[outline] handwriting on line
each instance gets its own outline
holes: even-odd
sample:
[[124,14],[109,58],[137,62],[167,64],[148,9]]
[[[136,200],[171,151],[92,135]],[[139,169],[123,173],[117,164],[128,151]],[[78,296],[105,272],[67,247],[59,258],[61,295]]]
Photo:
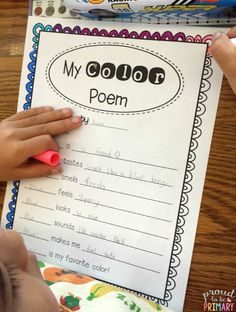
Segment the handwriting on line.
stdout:
[[37,204],[39,203],[30,202],[24,201],[26,202],[22,201],[23,204],[33,206],[40,208],[43,208],[44,209],[53,211],[55,209],[52,208],[40,205]]
[[167,222],[171,222],[171,220],[160,218],[153,216],[140,213],[136,212],[137,211],[132,211],[120,208],[119,208],[112,206],[102,204],[99,202],[95,200],[89,199],[91,200],[82,199],[78,198],[74,198],[75,200],[83,202],[87,204],[95,205],[95,207],[99,206],[116,210],[126,212],[132,214],[139,215],[143,217],[145,217],[157,220]]
[[89,125],[94,126],[107,128],[117,130],[126,131],[129,129],[117,127],[106,125],[104,123],[92,121],[94,122],[89,124]]
[[173,187],[174,186],[163,183],[155,182],[151,180],[147,180],[143,179],[130,176],[127,176],[112,172],[108,172],[104,171],[91,168],[86,167],[86,168],[83,169],[85,170],[99,173],[115,176],[122,178],[127,178],[133,180],[139,181],[141,182],[145,182],[158,185],[169,187]]
[[123,243],[123,244],[120,243],[114,240],[109,239],[102,237],[97,236],[84,232],[80,232],[78,231],[75,233],[85,235],[91,237],[102,240],[114,243],[115,244],[116,244],[126,247],[130,248],[152,254],[159,256],[165,256],[162,254],[158,253],[148,250],[140,248],[138,248],[138,247]]
[[175,168],[164,166],[149,163],[133,160],[117,157],[103,153],[95,152],[96,153],[86,151],[84,150],[72,149],[71,151],[73,152],[82,153],[86,154],[91,155],[108,158],[120,161],[123,161],[138,164],[150,166],[165,169],[177,171],[177,169]]
[[21,216],[18,218],[33,222],[45,225],[49,226],[53,226],[50,224],[42,221],[31,219],[33,218],[26,218]]
[[139,196],[141,195],[131,194],[114,190],[108,189],[103,187],[97,186],[81,183],[79,184],[82,186],[98,189],[104,191],[116,193],[122,195],[124,195],[132,197],[139,198],[145,200],[156,202],[168,205],[172,205],[172,203],[167,202],[151,198],[147,197]]
[[41,240],[49,242],[49,240],[45,238],[39,237],[41,236],[37,236],[34,234],[30,234],[18,231],[17,231],[19,234],[30,237]]
[[136,232],[151,236],[156,237],[162,239],[169,240],[169,238],[167,237],[161,236],[156,234],[143,231],[137,229],[131,228],[121,225],[116,224],[109,222],[88,217],[77,214],[71,214],[74,216],[85,219],[109,225],[116,227],[122,228],[127,230]]
[[31,185],[28,187],[24,186],[24,188],[29,190],[39,192],[48,194],[52,195],[56,195],[56,193],[47,191],[42,189],[42,188],[39,189],[35,187],[32,185]]

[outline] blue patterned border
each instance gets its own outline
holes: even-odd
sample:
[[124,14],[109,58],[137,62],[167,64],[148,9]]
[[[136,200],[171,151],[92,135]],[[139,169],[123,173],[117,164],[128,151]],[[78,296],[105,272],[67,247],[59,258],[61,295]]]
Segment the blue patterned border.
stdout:
[[[211,67],[211,57],[209,53],[206,56],[202,80],[201,83],[201,88],[197,105],[189,150],[188,159],[186,166],[185,177],[183,184],[175,235],[172,250],[172,255],[170,260],[168,277],[166,285],[165,297],[162,299],[139,293],[139,295],[163,305],[168,306],[168,302],[172,299],[172,291],[176,285],[175,278],[177,274],[177,268],[181,263],[179,256],[182,251],[181,236],[184,232],[185,217],[189,212],[187,205],[189,198],[189,194],[192,190],[191,182],[193,177],[192,173],[195,168],[195,163],[196,156],[195,152],[198,146],[198,140],[202,133],[201,128],[202,121],[201,117],[206,111],[205,103],[208,97],[207,94],[211,87],[209,79],[212,75],[213,71]],[[201,43],[208,43],[211,39],[211,34],[202,38],[200,35],[194,36],[187,36],[181,32],[173,34],[169,31],[167,31],[162,34],[158,32],[152,33],[148,31],[143,31],[139,33],[125,29],[118,31],[114,30],[108,31],[104,29],[100,30],[96,28],[92,29],[84,28],[82,29],[78,26],[74,27],[73,29],[69,27],[64,27],[60,24],[56,24],[54,27],[50,25],[45,26],[40,23],[36,23],[32,30],[34,36],[32,39],[33,45],[33,49],[29,54],[30,61],[28,65],[29,74],[27,75],[28,81],[26,85],[26,101],[23,106],[24,110],[29,109],[31,105],[35,71],[38,47],[39,37],[41,31],[45,31],[67,33],[81,35],[129,38],[136,39],[159,40],[179,41]],[[8,205],[9,211],[6,217],[8,222],[5,228],[12,229],[13,227],[14,217],[17,198],[19,187],[19,181],[14,181],[13,184],[11,201]]]
[[17,198],[19,186],[19,181],[13,181],[12,188],[12,195],[11,200],[8,205],[9,211],[6,216],[6,218],[9,223],[6,224],[6,228],[8,229],[12,229],[13,228],[13,224],[15,212]]

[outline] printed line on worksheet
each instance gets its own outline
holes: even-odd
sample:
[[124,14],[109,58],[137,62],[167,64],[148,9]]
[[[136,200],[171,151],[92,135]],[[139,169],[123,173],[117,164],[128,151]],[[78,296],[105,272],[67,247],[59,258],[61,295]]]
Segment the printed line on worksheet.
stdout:
[[27,202],[23,202],[22,200],[22,204],[28,205],[40,208],[43,208],[44,209],[53,211],[55,209],[47,207],[36,204],[31,203]]
[[24,188],[29,190],[38,192],[45,193],[52,195],[58,195],[55,193],[46,191],[41,189],[37,189],[30,187],[25,187],[24,185]]
[[18,218],[33,222],[41,224],[48,226],[53,226],[51,224],[44,222],[32,219],[19,216],[21,217]]
[[123,260],[114,258],[110,258],[104,255],[92,252],[87,251],[89,250],[83,249],[81,249],[85,252],[98,256],[108,259],[122,263],[132,266],[143,269],[149,271],[159,274],[160,274],[160,271],[158,271],[148,268],[134,264]]
[[59,178],[54,176],[46,176],[47,178],[55,180],[59,180]]
[[97,124],[93,124],[89,123],[90,126],[102,127],[116,130],[127,131],[128,129],[116,127],[105,125]]
[[28,234],[23,232],[17,231],[18,233],[25,236],[30,237],[41,240],[49,242],[49,240],[45,238],[40,237],[35,235]]
[[34,250],[29,249],[29,251],[37,255],[41,256],[46,257],[46,255],[38,252],[32,251]]

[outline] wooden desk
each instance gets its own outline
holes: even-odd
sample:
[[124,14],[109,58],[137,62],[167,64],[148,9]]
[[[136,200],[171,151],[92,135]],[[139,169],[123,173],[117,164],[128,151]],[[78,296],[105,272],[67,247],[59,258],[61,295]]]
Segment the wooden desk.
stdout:
[[[224,80],[221,95],[210,156],[207,173],[194,251],[190,275],[186,297],[185,312],[198,312],[203,311],[203,297],[202,293],[210,289],[220,289],[229,291],[236,288],[236,209],[235,205],[236,193],[235,185],[236,167],[236,98],[232,92],[226,80]],[[15,113],[16,109],[22,59],[24,41],[28,10],[28,1],[16,1],[1,1],[0,4],[0,44],[0,119],[3,119]],[[4,193],[5,189],[5,183],[0,183],[0,211],[3,204]],[[2,146],[0,152],[4,152]]]

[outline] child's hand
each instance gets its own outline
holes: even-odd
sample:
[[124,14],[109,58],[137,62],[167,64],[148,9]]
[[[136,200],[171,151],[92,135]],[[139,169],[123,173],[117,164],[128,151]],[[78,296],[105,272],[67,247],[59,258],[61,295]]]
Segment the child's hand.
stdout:
[[43,279],[37,264],[36,256],[28,252],[24,244],[22,237],[17,233],[11,230],[0,230],[0,284],[1,288],[0,295],[0,311],[3,312],[22,311],[27,312],[31,311],[36,312],[59,312],[59,308],[57,300]]
[[229,31],[226,35],[222,33],[218,32],[213,36],[213,42],[210,48],[210,52],[213,56],[223,71],[229,82],[235,94],[236,94],[236,47],[230,42],[229,38],[233,38],[236,37],[236,27],[235,27]]
[[57,110],[55,110],[51,107],[39,107],[20,112],[0,122],[0,181],[38,177],[48,175],[60,173],[62,170],[60,166],[54,167],[41,163],[29,158],[44,151],[49,149],[58,151],[59,147],[52,137],[74,129],[81,125],[81,121],[80,117],[72,117],[72,111],[68,108]]

